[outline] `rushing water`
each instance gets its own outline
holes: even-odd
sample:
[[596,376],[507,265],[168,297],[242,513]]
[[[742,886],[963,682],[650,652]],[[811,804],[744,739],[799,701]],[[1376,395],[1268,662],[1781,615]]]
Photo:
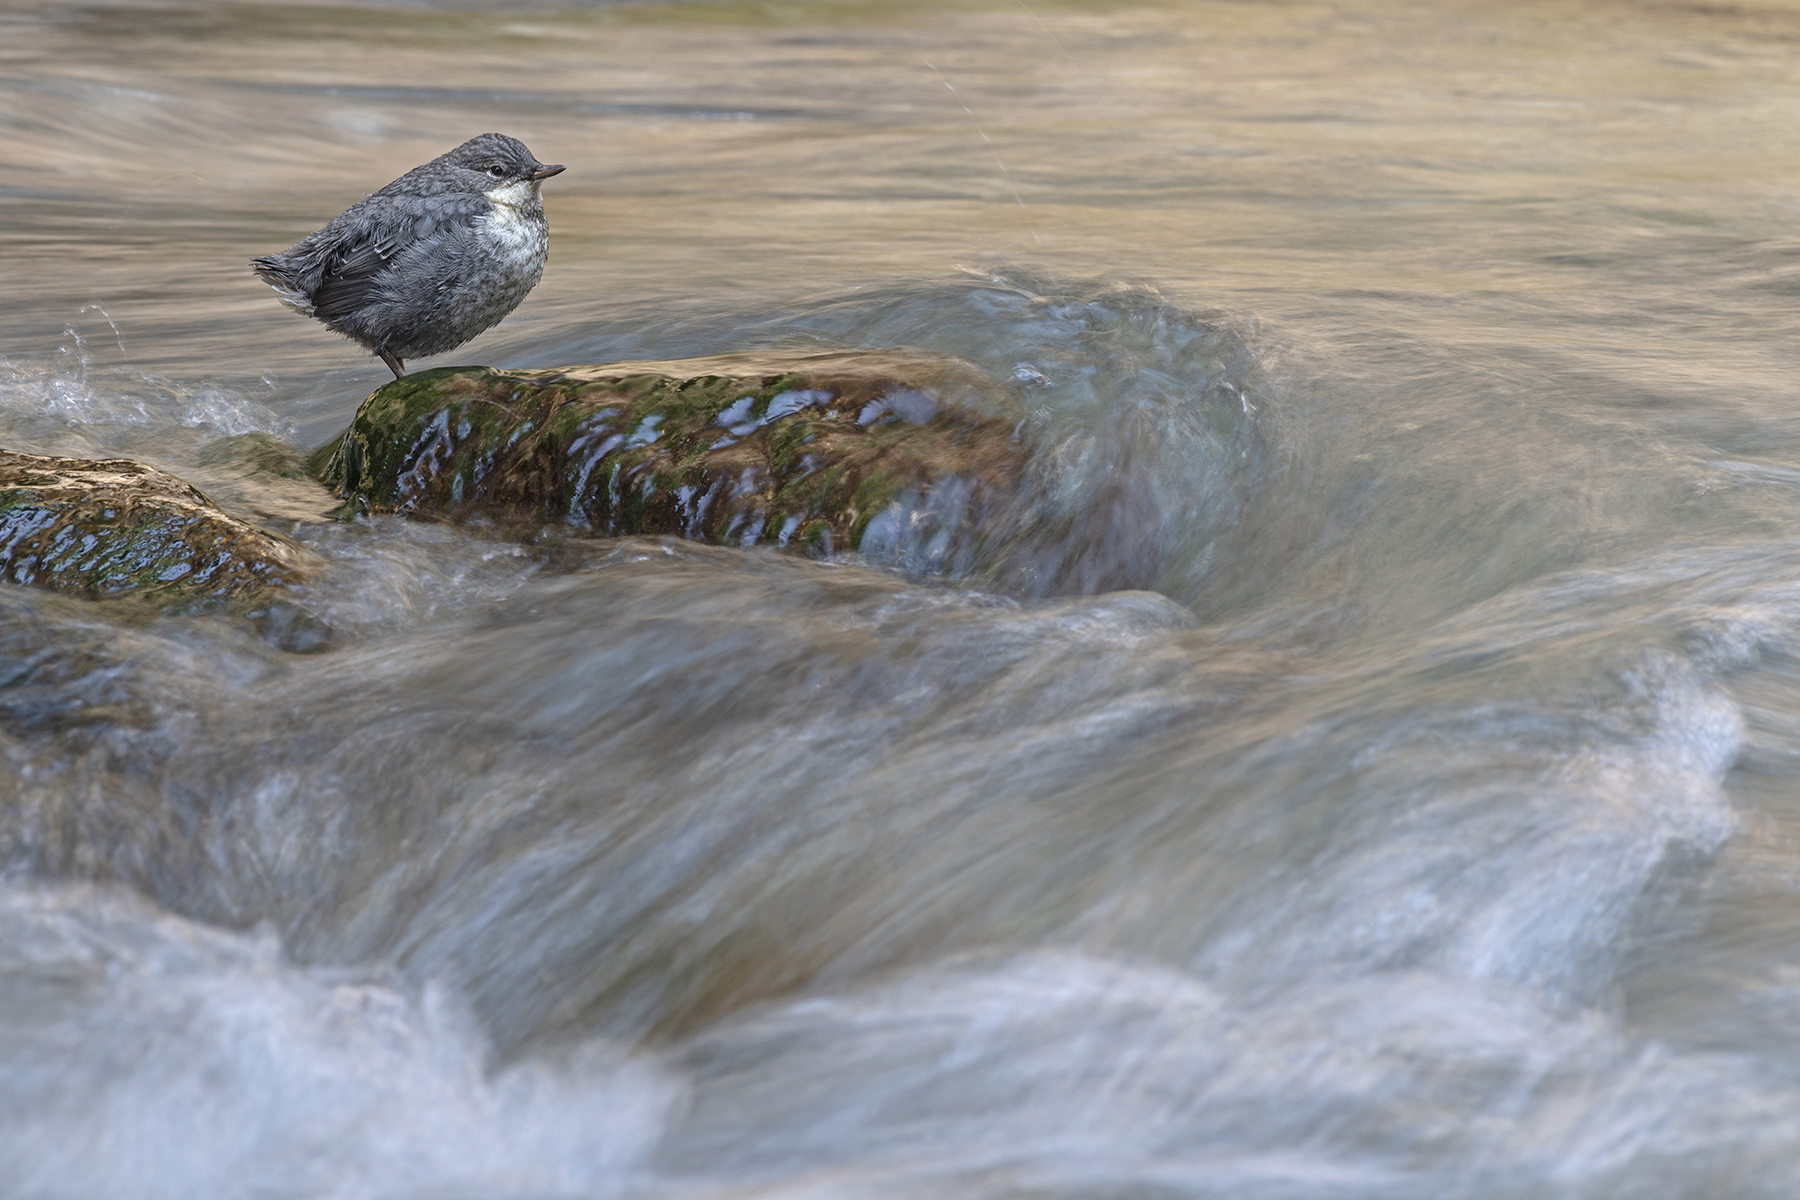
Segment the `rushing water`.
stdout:
[[[1800,176],[1800,10],[1645,3],[680,3],[575,7],[0,3],[0,446],[150,460],[311,547],[328,566],[281,637],[217,617],[158,617],[0,585],[0,1197],[704,1197],[1791,1197],[1800,1187]],[[411,166],[491,128],[570,168],[545,187],[553,247],[545,282],[513,317],[445,362],[533,366],[822,345],[935,349],[1016,381],[1032,434],[1036,522],[960,577],[908,575],[905,548],[838,563],[673,541],[534,538],[389,519],[333,526],[317,486],[259,470],[230,437],[263,430],[311,448],[339,429],[386,369],[278,304],[246,268]]]

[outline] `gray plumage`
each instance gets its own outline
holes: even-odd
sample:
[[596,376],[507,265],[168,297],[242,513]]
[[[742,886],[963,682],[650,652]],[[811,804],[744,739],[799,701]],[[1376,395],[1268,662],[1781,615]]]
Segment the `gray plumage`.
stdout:
[[539,192],[543,180],[565,169],[540,163],[519,140],[488,132],[413,170],[358,203],[284,253],[255,258],[250,265],[290,308],[315,318],[379,355],[400,379],[405,359],[447,352],[493,326],[513,310],[540,279],[547,254],[548,232]]

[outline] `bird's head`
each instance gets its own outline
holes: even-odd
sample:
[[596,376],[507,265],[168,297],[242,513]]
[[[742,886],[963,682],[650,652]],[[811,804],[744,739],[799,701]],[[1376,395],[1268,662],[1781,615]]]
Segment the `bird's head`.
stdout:
[[547,165],[539,162],[525,145],[516,139],[497,133],[486,133],[470,140],[443,156],[439,161],[456,172],[460,190],[483,193],[496,204],[521,205],[535,197],[542,181],[566,169],[561,165]]

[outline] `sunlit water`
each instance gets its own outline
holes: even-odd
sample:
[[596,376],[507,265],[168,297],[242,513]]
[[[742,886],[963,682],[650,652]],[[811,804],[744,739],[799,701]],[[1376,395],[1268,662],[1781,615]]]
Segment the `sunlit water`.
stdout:
[[[285,635],[0,587],[0,1193],[21,1197],[1516,1197],[1793,1196],[1800,1187],[1800,768],[1800,9],[1642,4],[699,4],[533,8],[8,4],[0,7],[0,446],[147,459],[308,545],[328,566]],[[1032,454],[1028,501],[952,572],[898,536],[839,563],[673,541],[529,540],[394,519],[332,526],[315,485],[258,471],[235,434],[322,443],[387,372],[363,351],[284,311],[246,268],[416,163],[491,128],[570,168],[546,187],[553,256],[540,289],[499,328],[436,363],[540,366],[789,346],[906,346],[956,354],[1012,385]]]

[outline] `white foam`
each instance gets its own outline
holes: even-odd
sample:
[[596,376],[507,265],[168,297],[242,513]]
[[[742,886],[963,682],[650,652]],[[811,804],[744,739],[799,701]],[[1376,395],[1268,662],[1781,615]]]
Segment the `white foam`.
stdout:
[[369,975],[298,968],[282,963],[272,938],[239,937],[165,915],[125,896],[80,889],[0,892],[0,1063],[0,1173],[6,1194],[39,1197],[323,1197],[612,1195],[630,1184],[679,1089],[657,1069],[597,1041],[582,1045],[552,1065],[537,1061],[487,1073],[483,1040],[449,997],[428,988],[422,995]]
[[[1407,971],[1351,977],[1251,999],[1231,997],[1181,972],[1056,950],[961,969],[920,971],[870,991],[795,1003],[728,1023],[701,1038],[688,1056],[697,1073],[690,1122],[671,1131],[661,1165],[692,1180],[738,1183],[733,1195],[912,1194],[926,1179],[980,1178],[988,1194],[1130,1191],[1133,1183],[1206,1196],[1692,1195],[1707,1176],[1703,1158],[1669,1170],[1671,1157],[1779,1152],[1797,1130],[1794,1093],[1760,1084],[1740,1059],[1634,1044],[1602,1013],[1554,1009],[1530,989]],[[1781,1164],[1763,1158],[1778,1189]]]

